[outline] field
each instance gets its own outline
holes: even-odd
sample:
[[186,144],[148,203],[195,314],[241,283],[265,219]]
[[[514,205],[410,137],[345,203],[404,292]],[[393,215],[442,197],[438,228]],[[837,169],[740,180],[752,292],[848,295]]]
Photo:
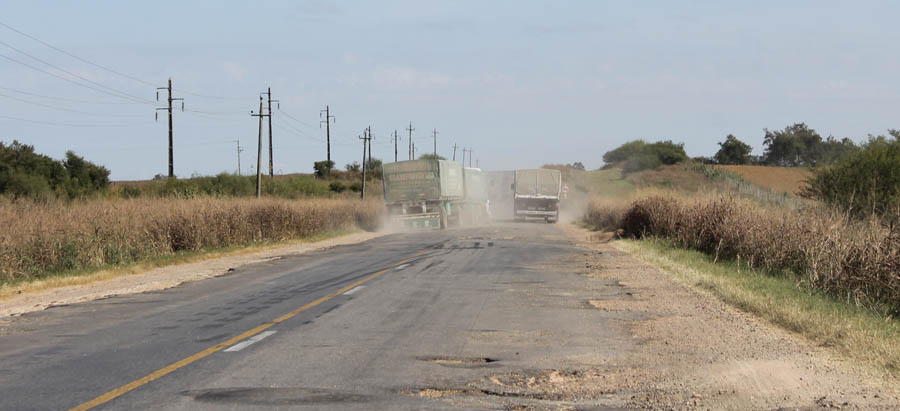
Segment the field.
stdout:
[[778,193],[787,193],[791,195],[796,195],[803,188],[805,180],[812,175],[809,169],[800,167],[793,168],[769,166],[741,165],[720,165],[715,167],[727,170],[739,175],[744,180],[757,186],[771,190]]
[[302,239],[337,231],[357,229],[375,230],[382,223],[382,209],[380,201],[361,201],[357,199],[306,199],[302,200],[198,197],[194,198],[142,198],[126,200],[95,200],[76,202],[46,202],[38,203],[23,201],[0,203],[0,246],[0,284],[14,282],[81,270],[135,263],[185,252],[195,252],[222,248]]

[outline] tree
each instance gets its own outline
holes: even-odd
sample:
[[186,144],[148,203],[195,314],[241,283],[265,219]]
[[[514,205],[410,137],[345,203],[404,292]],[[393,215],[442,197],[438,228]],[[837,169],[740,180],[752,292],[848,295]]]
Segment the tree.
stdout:
[[366,169],[370,176],[377,178],[381,178],[382,174],[382,160],[375,158],[369,158],[366,162]]
[[361,171],[361,165],[357,162],[355,161],[353,162],[345,165],[345,170],[349,172],[357,172]]
[[716,163],[720,164],[741,165],[750,163],[751,159],[750,155],[752,148],[747,144],[741,141],[733,135],[729,134],[724,142],[718,143],[720,148],[714,157]]
[[326,160],[322,161],[314,162],[314,174],[318,177],[323,178],[327,178],[330,174],[335,165],[334,161]]
[[577,170],[584,171],[585,169],[585,167],[582,162],[578,161],[571,164],[570,167]]
[[639,171],[647,169],[653,169],[665,164],[667,165],[676,164],[687,160],[688,157],[681,143],[675,143],[670,140],[662,141],[648,144],[643,140],[635,140],[624,144],[619,147],[604,154],[602,159],[609,164],[621,164],[624,172],[628,172]]
[[782,131],[770,131],[765,128],[764,144],[766,148],[764,155],[764,160],[767,165],[790,166],[814,166],[818,164],[822,156],[822,137],[814,130],[810,128],[804,123],[797,123],[787,127]]
[[442,156],[432,153],[425,153],[427,154],[423,154],[418,158],[421,160],[446,160],[446,158]]
[[889,130],[891,138],[883,136],[873,137],[860,149],[850,154],[843,160],[832,166],[814,170],[814,174],[807,182],[807,186],[801,194],[806,197],[816,199],[859,215],[895,213],[900,202],[900,163],[900,131]]

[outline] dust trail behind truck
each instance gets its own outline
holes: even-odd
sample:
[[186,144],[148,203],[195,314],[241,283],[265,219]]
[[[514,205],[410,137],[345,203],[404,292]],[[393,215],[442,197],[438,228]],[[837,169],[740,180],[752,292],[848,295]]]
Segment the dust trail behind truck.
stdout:
[[547,169],[524,169],[515,171],[515,180],[513,187],[514,215],[516,219],[523,220],[529,218],[542,218],[546,221],[556,223],[559,219],[559,208],[562,185],[561,174],[559,170]]

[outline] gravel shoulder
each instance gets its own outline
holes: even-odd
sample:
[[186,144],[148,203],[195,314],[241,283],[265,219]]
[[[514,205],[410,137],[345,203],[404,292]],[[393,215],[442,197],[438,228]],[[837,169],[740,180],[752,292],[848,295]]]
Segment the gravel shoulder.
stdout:
[[629,407],[671,409],[769,409],[788,408],[811,409],[817,408],[896,409],[899,403],[897,390],[862,367],[835,356],[827,348],[815,346],[798,336],[724,303],[703,291],[679,283],[666,273],[620,250],[597,234],[565,224],[563,229],[581,246],[599,251],[584,260],[586,275],[601,280],[612,280],[630,290],[630,298],[609,299],[601,297],[588,301],[593,308],[612,314],[643,313],[647,317],[627,324],[634,336],[642,341],[631,354],[608,365],[599,379],[616,391],[627,390],[634,393],[627,403]]
[[274,259],[288,255],[300,254],[342,245],[360,243],[387,234],[383,232],[359,232],[320,241],[299,243],[248,252],[239,251],[203,261],[166,266],[133,273],[117,274],[101,273],[88,275],[78,281],[85,283],[55,287],[46,287],[33,292],[21,292],[7,299],[0,300],[0,318],[20,315],[25,313],[43,310],[51,307],[101,299],[113,296],[140,293],[171,288],[187,282],[198,281],[219,276],[245,265]]

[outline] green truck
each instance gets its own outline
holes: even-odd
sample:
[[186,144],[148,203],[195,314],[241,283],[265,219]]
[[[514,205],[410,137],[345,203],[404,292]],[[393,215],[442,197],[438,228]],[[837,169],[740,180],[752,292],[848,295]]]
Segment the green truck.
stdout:
[[461,164],[452,161],[424,159],[383,164],[384,201],[393,225],[411,229],[434,229],[445,228],[460,221],[460,213],[465,206],[465,196],[464,173]]

